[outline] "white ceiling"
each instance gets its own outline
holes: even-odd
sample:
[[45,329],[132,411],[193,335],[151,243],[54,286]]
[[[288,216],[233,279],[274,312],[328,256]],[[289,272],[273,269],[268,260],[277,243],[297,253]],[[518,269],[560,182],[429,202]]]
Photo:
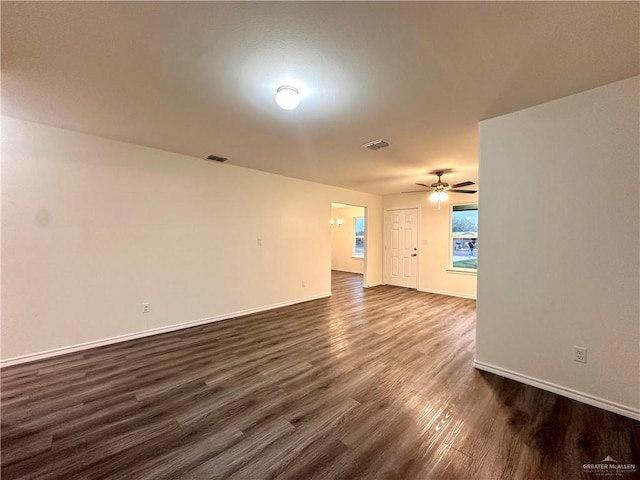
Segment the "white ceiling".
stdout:
[[[450,184],[477,178],[478,143],[477,126],[479,121],[639,74],[639,2],[203,2],[2,2],[2,112],[6,115],[198,157],[215,154],[227,157],[232,164],[379,194],[416,190],[414,182],[434,182],[433,169],[453,169],[442,179]],[[273,103],[276,86],[285,83],[297,85],[306,95],[297,111],[283,111]],[[387,140],[392,146],[378,151],[365,150],[360,144],[379,138]]]

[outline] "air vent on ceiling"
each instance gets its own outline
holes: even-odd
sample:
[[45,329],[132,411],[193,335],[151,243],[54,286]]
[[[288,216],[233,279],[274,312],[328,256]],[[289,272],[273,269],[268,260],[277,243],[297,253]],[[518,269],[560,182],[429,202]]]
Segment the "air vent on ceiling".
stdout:
[[375,150],[387,147],[389,146],[389,143],[381,139],[379,139],[363,144],[362,146],[371,150]]
[[222,163],[227,161],[229,159],[227,158],[215,155],[209,155],[204,159]]

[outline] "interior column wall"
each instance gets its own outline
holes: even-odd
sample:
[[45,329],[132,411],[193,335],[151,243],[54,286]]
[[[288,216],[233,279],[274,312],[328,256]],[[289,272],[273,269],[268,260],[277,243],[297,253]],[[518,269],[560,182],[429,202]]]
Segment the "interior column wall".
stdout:
[[[478,288],[477,363],[479,367],[640,419],[640,144],[639,80],[635,77],[480,123],[480,193],[479,228],[482,242]],[[587,364],[574,362],[574,346],[587,348]]]

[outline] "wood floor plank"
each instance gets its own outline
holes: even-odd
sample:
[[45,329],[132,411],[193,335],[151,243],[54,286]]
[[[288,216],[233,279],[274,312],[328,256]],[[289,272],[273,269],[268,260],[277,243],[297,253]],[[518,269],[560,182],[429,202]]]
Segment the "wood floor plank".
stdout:
[[212,480],[229,478],[232,473],[238,470],[254,459],[259,458],[262,451],[278,439],[286,436],[295,431],[295,427],[282,418],[277,418],[259,426],[245,433],[243,441],[235,444],[210,460],[202,463],[188,473],[188,477],[196,479],[208,479]]
[[[6,368],[1,371],[2,428],[0,473],[3,479],[143,479],[164,480],[187,479],[408,479],[542,480],[591,478],[582,471],[582,464],[598,462],[608,455],[622,462],[640,464],[640,423],[563,397],[474,369],[475,301],[394,287],[362,288],[362,276],[333,271],[332,297]],[[625,475],[624,480],[640,477],[638,472]]]
[[[321,407],[317,405],[303,411],[298,411],[294,413],[286,414],[284,418],[295,427],[294,431],[289,435],[278,440],[265,449],[256,460],[246,465],[229,476],[229,480],[242,480],[250,478],[275,478],[309,446],[321,438],[328,435],[331,430],[348,416],[352,411],[361,405],[355,400],[348,398],[340,402],[333,403],[330,409],[325,408],[323,412],[319,411]],[[325,406],[330,402],[325,402]],[[292,421],[288,419],[294,417]]]
[[142,464],[123,469],[118,472],[119,477],[123,479],[142,480],[155,480],[159,478],[174,478],[187,477],[186,473],[221,453],[234,444],[239,442],[243,438],[243,433],[235,427],[229,427],[219,431],[182,444]]

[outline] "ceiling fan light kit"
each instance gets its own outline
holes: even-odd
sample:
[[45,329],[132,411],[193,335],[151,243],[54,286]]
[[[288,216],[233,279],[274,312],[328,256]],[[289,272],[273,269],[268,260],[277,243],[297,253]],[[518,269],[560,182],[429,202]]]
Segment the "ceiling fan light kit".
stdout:
[[441,190],[442,191],[435,191],[435,192],[431,194],[430,199],[432,202],[437,202],[437,206],[439,211],[441,208],[441,202],[446,201],[448,198],[448,194],[447,196],[446,192]]
[[448,199],[448,195],[443,191],[436,191],[431,194],[430,199],[430,200],[434,202],[439,201],[445,201]]

